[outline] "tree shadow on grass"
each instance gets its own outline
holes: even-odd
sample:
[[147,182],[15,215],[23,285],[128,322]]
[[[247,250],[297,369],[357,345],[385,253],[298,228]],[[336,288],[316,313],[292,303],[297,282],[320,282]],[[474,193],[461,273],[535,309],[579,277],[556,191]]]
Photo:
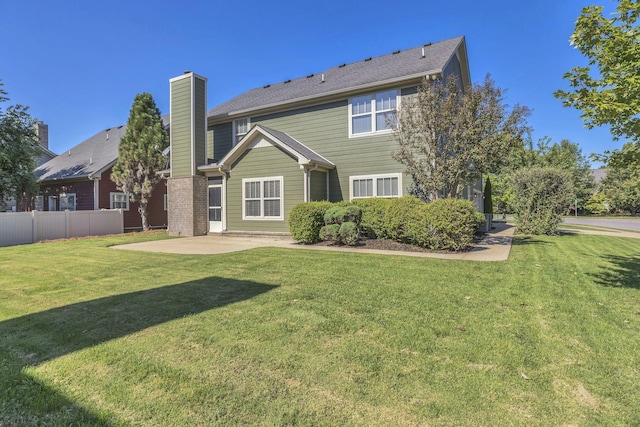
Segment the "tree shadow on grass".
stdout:
[[590,274],[598,284],[609,287],[640,289],[640,257],[624,256],[610,254],[601,256],[608,263],[600,267],[598,272]]
[[0,425],[112,425],[105,416],[93,413],[75,404],[52,388],[35,380],[24,372],[25,367],[32,366],[170,321],[252,298],[273,289],[273,285],[215,277],[210,277],[199,280],[141,291],[111,296],[69,305],[0,322],[0,421]]

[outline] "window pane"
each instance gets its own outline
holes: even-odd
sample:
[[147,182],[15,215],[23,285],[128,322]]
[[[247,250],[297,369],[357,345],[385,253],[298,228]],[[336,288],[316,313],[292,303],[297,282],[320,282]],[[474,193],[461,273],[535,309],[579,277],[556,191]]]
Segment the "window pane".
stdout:
[[376,111],[389,110],[396,108],[396,91],[389,91],[376,94]]
[[210,208],[209,211],[209,221],[221,221],[221,208]]
[[398,178],[392,177],[387,178],[377,178],[377,197],[385,197],[398,196]]
[[280,200],[265,200],[264,203],[264,216],[269,217],[279,217],[280,215]]
[[247,200],[245,203],[245,212],[246,216],[260,216],[260,201],[258,200]]
[[210,187],[209,190],[209,206],[212,207],[218,207],[222,206],[221,201],[221,187]]
[[377,113],[376,116],[376,130],[381,131],[379,130],[391,129],[391,124],[389,119],[391,119],[391,114],[389,113]]
[[373,197],[373,179],[367,179],[366,182],[366,192],[364,196],[365,197]]
[[260,198],[260,184],[259,180],[254,182],[246,182],[245,185],[245,196],[247,199],[254,198]]
[[368,95],[366,96],[357,97],[352,99],[352,115],[360,114],[371,113],[371,96]]
[[391,178],[391,196],[396,196],[396,198],[399,194],[398,185],[398,178]]
[[280,197],[280,181],[265,181],[264,184],[264,197],[267,198],[275,198]]
[[352,133],[355,134],[360,133],[371,132],[372,128],[371,117],[369,114],[364,116],[352,117]]

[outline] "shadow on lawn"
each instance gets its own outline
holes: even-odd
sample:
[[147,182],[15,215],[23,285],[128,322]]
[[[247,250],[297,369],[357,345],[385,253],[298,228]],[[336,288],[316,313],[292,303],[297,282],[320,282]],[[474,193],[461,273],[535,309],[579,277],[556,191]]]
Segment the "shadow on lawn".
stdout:
[[622,256],[610,254],[601,256],[608,264],[601,267],[599,272],[591,274],[594,278],[595,282],[601,285],[611,287],[623,287],[636,289],[640,289],[640,258],[629,256]]
[[[33,366],[76,351],[84,349],[173,320],[255,297],[276,287],[272,285],[214,277],[141,291],[111,296],[69,305],[0,322],[0,420],[0,425],[53,424],[111,425],[104,417],[91,413],[75,404],[52,388],[38,382],[24,373],[23,367]],[[56,422],[51,416],[55,415],[61,418]],[[14,408],[10,412],[2,408]]]

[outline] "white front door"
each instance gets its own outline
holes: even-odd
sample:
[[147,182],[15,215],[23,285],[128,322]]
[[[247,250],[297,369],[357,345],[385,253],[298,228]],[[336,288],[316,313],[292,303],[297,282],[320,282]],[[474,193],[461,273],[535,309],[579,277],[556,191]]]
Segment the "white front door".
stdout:
[[211,180],[208,188],[209,210],[209,232],[219,232],[223,231],[222,222],[222,184],[216,183],[212,185]]

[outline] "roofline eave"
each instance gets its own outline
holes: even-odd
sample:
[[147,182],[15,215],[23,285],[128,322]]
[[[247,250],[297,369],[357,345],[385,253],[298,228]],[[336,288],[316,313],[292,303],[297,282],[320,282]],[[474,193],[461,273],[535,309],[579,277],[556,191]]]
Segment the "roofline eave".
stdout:
[[224,122],[234,117],[244,117],[250,114],[254,115],[266,113],[286,106],[292,108],[301,105],[307,104],[311,101],[316,101],[314,104],[323,102],[339,95],[351,95],[359,92],[376,88],[382,88],[400,83],[419,82],[427,76],[442,74],[442,69],[435,69],[418,73],[407,76],[380,81],[343,89],[336,90],[317,95],[311,95],[275,103],[230,112],[225,114],[208,116],[207,119],[212,124]]

